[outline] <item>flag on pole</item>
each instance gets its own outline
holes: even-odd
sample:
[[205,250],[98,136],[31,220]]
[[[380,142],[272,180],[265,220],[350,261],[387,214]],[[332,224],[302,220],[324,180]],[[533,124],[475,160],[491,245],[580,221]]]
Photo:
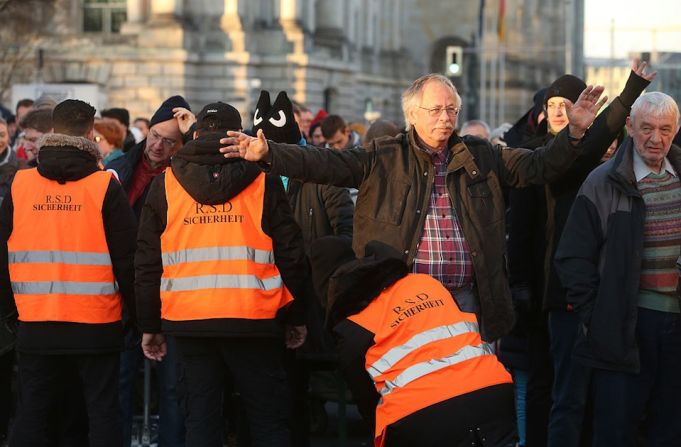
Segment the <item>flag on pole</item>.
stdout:
[[506,29],[505,28],[505,10],[506,12],[505,4],[505,0],[499,0],[499,6],[498,23],[497,32],[499,41],[503,41],[505,38]]

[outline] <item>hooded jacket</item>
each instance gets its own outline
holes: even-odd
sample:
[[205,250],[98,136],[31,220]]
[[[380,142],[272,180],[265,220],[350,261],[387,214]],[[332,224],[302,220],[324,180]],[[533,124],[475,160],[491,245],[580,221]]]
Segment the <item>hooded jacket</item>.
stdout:
[[[295,299],[290,305],[281,309],[276,320],[216,319],[185,321],[161,321],[161,309],[160,286],[163,269],[160,238],[166,227],[168,206],[165,189],[165,172],[153,179],[141,216],[138,237],[138,247],[135,259],[137,305],[139,328],[143,333],[164,333],[180,336],[219,337],[277,337],[283,334],[281,322],[297,325],[304,324],[304,306],[307,296],[306,284],[309,280],[309,270],[300,229],[294,220],[280,179],[275,176],[267,176],[266,180],[262,222],[262,230],[272,239],[275,262],[285,284]],[[181,185],[193,199],[202,204],[212,205],[225,203],[245,189],[261,172],[254,164],[238,159],[226,159],[219,152],[221,133],[206,133],[189,142],[173,157],[170,168]]]
[[[593,367],[631,372],[638,372],[640,366],[636,332],[639,286],[644,238],[645,204],[637,186],[633,165],[633,139],[627,138],[612,159],[600,166],[591,173],[580,189],[565,227],[555,258],[556,271],[567,292],[567,302],[573,305],[579,316],[580,321],[573,356],[580,361]],[[681,172],[681,148],[672,145],[667,157],[676,172]]]
[[[18,351],[43,354],[115,352],[122,348],[124,330],[121,321],[103,324],[88,324],[64,322],[19,322],[16,347]],[[102,216],[106,240],[111,258],[114,274],[125,305],[134,318],[134,274],[133,261],[135,250],[136,220],[125,194],[118,181],[112,176],[103,201]],[[99,170],[98,164],[99,152],[95,143],[82,137],[76,137],[59,134],[46,134],[38,143],[40,148],[38,172],[41,176],[61,183],[76,182]],[[6,315],[16,311],[9,274],[7,242],[12,233],[14,204],[10,190],[3,202],[0,212],[0,286],[0,315]]]

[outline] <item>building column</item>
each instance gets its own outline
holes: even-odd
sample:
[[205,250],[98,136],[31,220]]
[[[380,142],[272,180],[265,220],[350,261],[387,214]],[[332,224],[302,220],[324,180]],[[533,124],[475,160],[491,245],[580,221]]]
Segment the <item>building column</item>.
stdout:
[[144,18],[144,14],[142,0],[127,0],[127,17],[126,22],[121,26],[121,34],[136,34],[140,32]]

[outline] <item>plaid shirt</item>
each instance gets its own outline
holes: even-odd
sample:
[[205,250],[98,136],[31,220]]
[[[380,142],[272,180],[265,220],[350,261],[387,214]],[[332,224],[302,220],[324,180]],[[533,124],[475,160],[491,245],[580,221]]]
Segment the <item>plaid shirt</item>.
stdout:
[[447,166],[450,152],[446,149],[439,152],[434,152],[424,149],[430,156],[434,167],[435,175],[429,203],[429,207],[414,264],[413,271],[430,275],[441,282],[450,292],[462,287],[471,285],[474,272],[470,252],[459,223],[458,218],[450,200],[446,185]]

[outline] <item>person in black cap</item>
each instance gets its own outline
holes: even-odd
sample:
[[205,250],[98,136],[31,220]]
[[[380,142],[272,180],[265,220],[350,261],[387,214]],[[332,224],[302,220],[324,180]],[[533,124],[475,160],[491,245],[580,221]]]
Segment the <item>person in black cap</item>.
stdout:
[[210,447],[223,445],[222,405],[225,373],[229,371],[245,405],[254,446],[288,446],[288,389],[281,361],[283,347],[297,348],[305,341],[304,311],[309,273],[301,232],[293,218],[280,178],[262,173],[256,165],[242,160],[227,160],[219,151],[221,137],[229,130],[241,130],[241,118],[235,107],[219,102],[206,105],[197,116],[193,140],[189,142],[174,156],[168,169],[154,180],[142,211],[136,256],[136,292],[139,326],[143,333],[142,347],[147,358],[159,361],[165,357],[167,335],[175,336],[183,376],[186,417],[186,446]]
[[[137,144],[121,157],[115,159],[105,165],[105,169],[113,171],[119,179],[127,195],[127,199],[138,220],[153,179],[164,171],[170,164],[170,158],[178,151],[195,120],[188,104],[182,96],[176,95],[165,100],[154,114],[150,123],[150,131],[146,139]],[[171,338],[168,343],[169,347],[165,361],[155,363],[160,386],[159,423],[159,437],[161,445],[175,447],[183,446],[184,430],[183,418],[177,400],[177,377],[174,342]],[[131,444],[134,382],[143,358],[137,337],[126,338],[126,348],[121,357],[120,397],[123,414],[123,425],[124,447]]]

